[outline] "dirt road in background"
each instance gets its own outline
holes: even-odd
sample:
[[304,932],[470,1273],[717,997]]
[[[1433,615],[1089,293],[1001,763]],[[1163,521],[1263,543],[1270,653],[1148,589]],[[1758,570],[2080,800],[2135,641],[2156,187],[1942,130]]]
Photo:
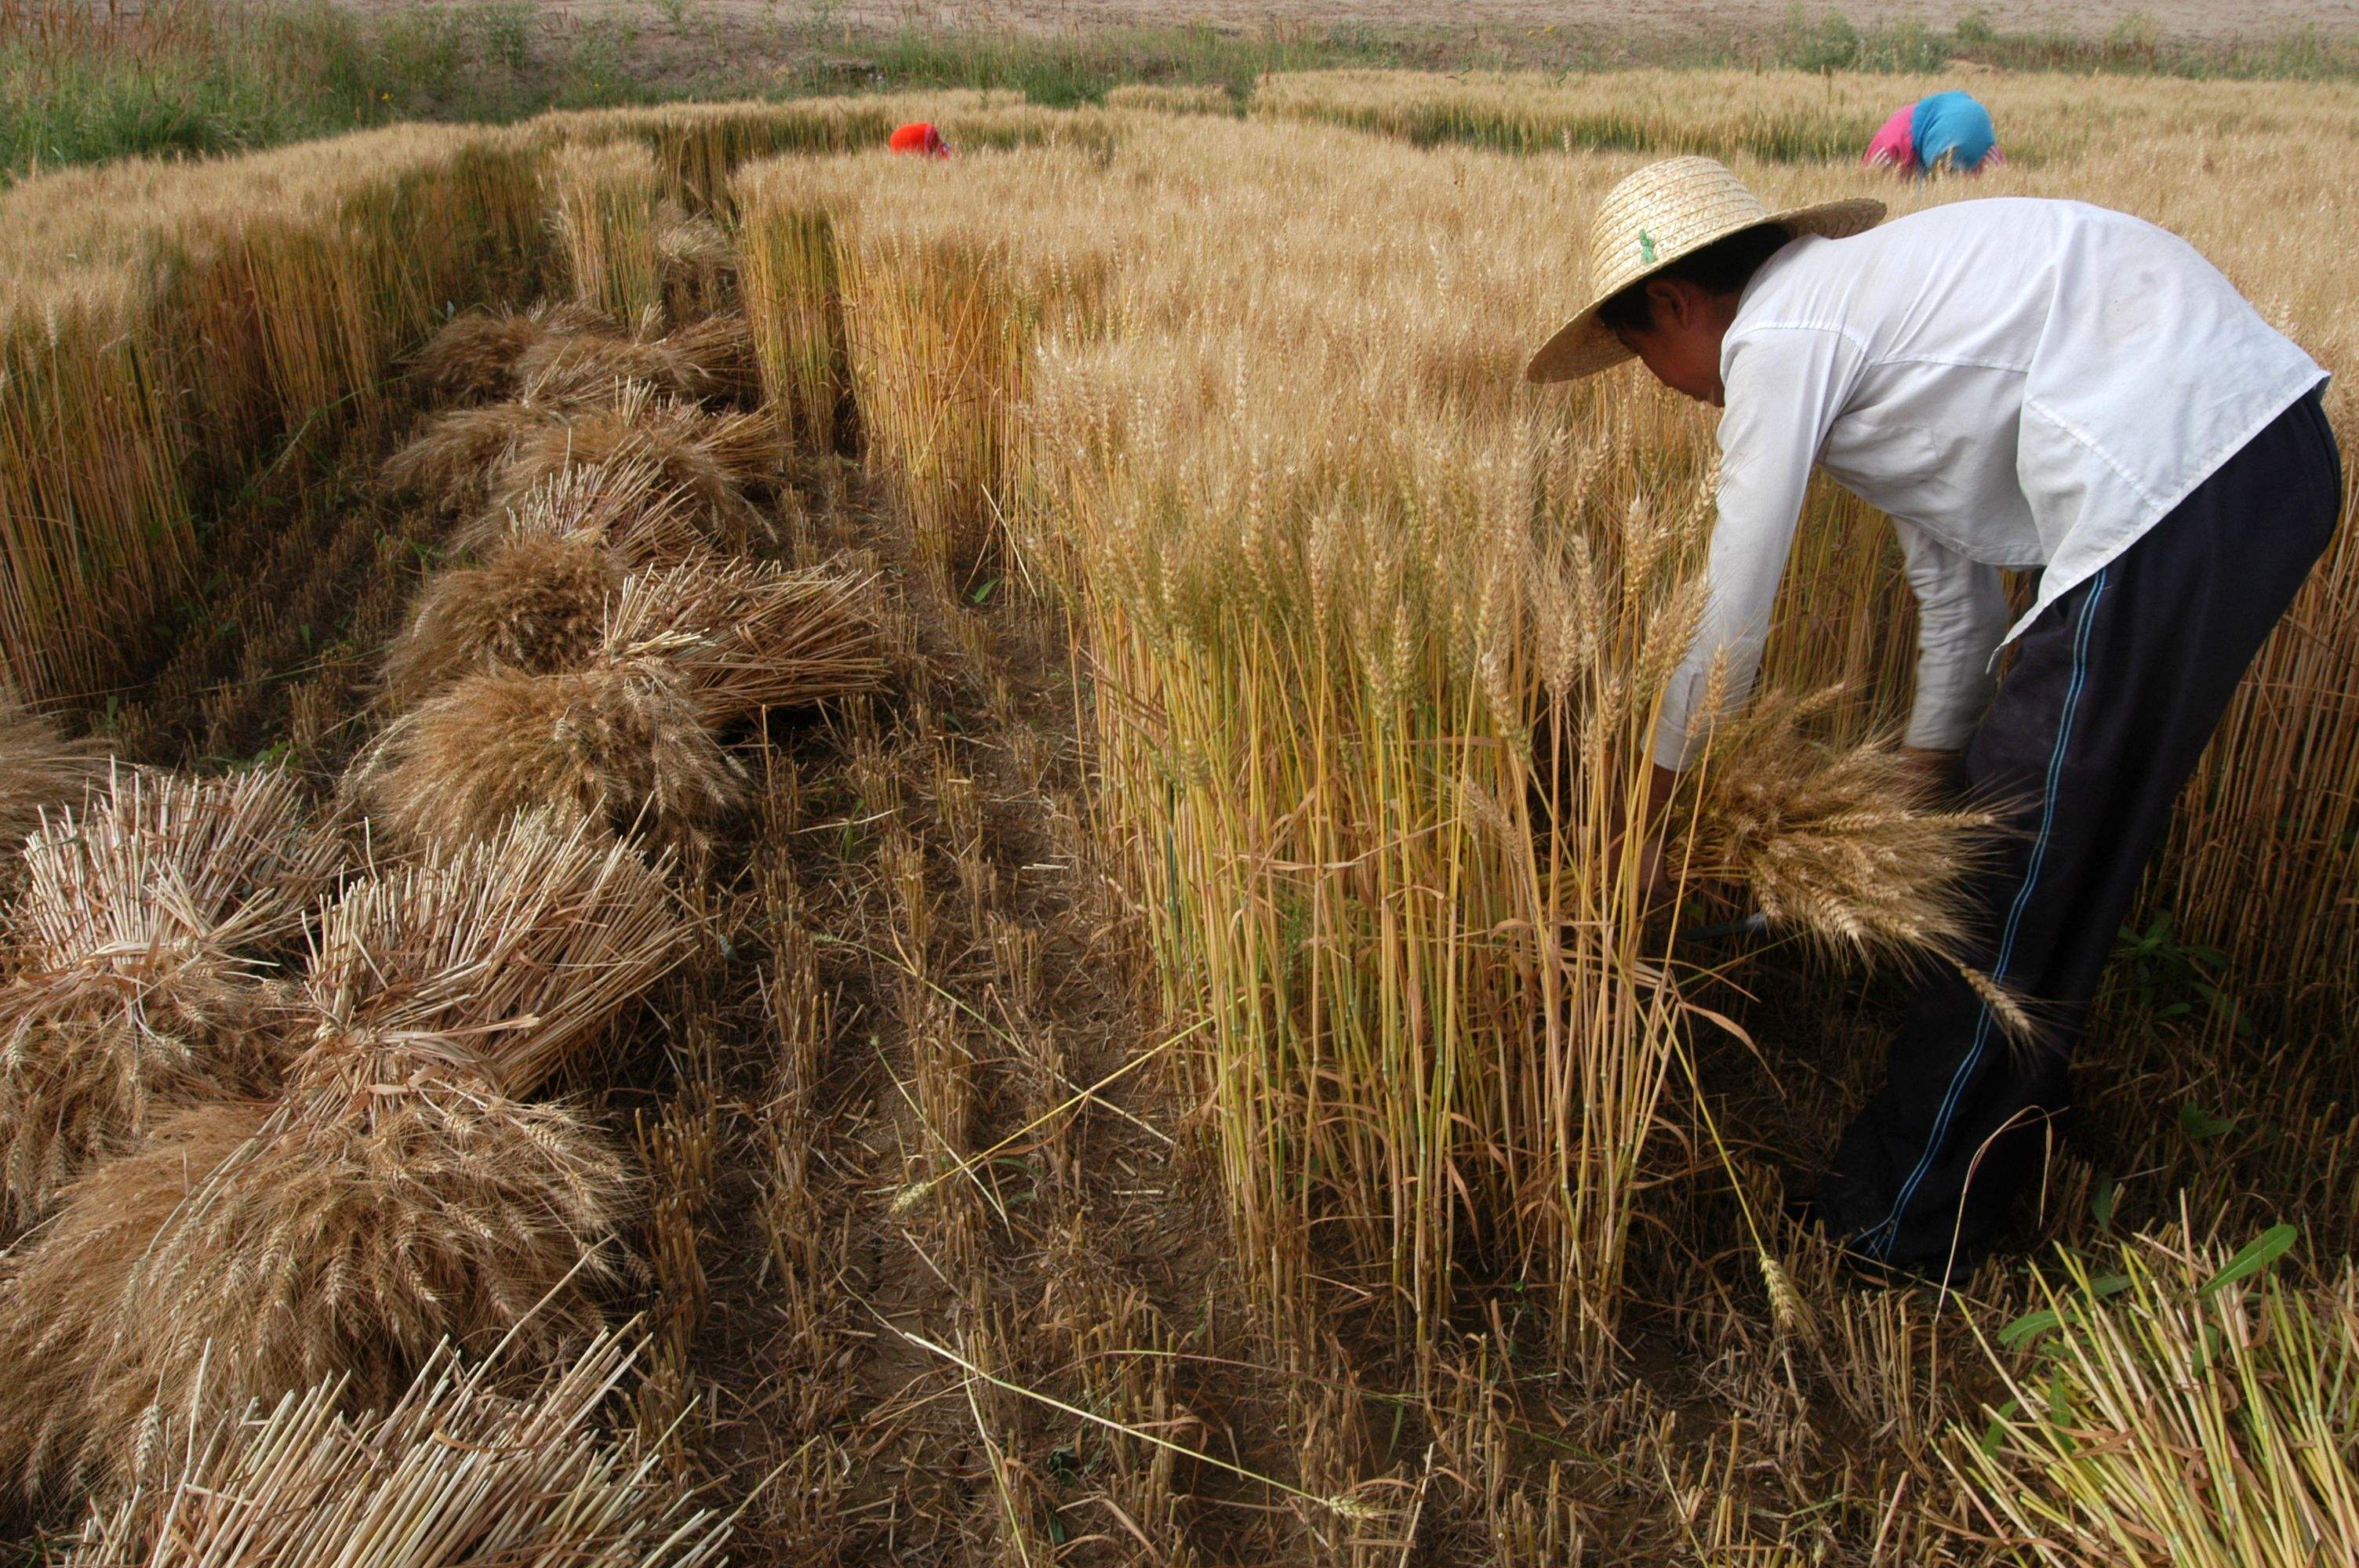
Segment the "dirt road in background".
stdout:
[[[1649,34],[1666,53],[1680,41],[1761,36],[1785,27],[1792,0],[686,0],[686,10],[720,19],[791,22],[813,18],[859,26],[930,26],[1052,31],[1106,27],[1211,25],[1224,30],[1261,31],[1277,23],[1328,27],[1360,24],[1390,29],[1549,27],[1595,34]],[[2359,0],[2002,0],[1990,4],[1933,0],[1845,0],[1839,4],[1805,4],[1809,12],[1838,11],[1861,27],[1918,21],[1948,33],[1968,13],[1979,10],[2001,31],[2104,38],[2125,27],[2166,39],[2260,39],[2310,28],[2339,34],[2359,31]],[[615,18],[669,26],[680,7],[657,0],[536,0],[535,8],[549,22]],[[352,0],[360,10],[377,11],[469,0]]]

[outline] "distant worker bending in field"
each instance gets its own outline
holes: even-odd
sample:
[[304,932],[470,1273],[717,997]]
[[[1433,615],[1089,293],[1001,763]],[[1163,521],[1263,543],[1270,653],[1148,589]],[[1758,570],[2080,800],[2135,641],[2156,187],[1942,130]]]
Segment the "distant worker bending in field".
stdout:
[[[1567,382],[1636,356],[1663,384],[1718,408],[1722,464],[1701,630],[1669,687],[1654,749],[1656,816],[1700,741],[1691,725],[1715,663],[1737,701],[1750,692],[1812,467],[1891,517],[1919,613],[1913,714],[1903,742],[1934,777],[2021,815],[1967,889],[1978,930],[1966,959],[2027,999],[2051,1031],[2037,1046],[2013,1047],[1962,977],[1929,967],[1890,1049],[1886,1084],[1843,1137],[1813,1217],[1860,1255],[1919,1273],[1970,1262],[1988,1247],[2067,1102],[2067,1057],[2151,850],[2236,685],[2330,539],[2341,503],[2340,457],[2320,402],[2327,374],[2183,240],[2138,219],[2075,201],[2013,199],[1956,201],[1881,225],[1882,203],[1848,200],[1772,214],[1728,169],[1705,157],[1657,163],[1614,187],[1597,211],[1591,240],[1593,298],[1530,362],[1531,380]],[[2012,626],[2002,568],[2038,573],[2035,601]],[[2015,659],[2003,683],[1992,674],[2007,642]]]
[[936,125],[928,122],[904,124],[892,132],[888,139],[888,146],[893,152],[945,160],[951,157],[951,149]]
[[1950,91],[1930,95],[1897,111],[1872,138],[1863,161],[1869,168],[1889,168],[1909,176],[1940,172],[1975,173],[2005,162],[1989,112],[1979,102],[1962,92]]

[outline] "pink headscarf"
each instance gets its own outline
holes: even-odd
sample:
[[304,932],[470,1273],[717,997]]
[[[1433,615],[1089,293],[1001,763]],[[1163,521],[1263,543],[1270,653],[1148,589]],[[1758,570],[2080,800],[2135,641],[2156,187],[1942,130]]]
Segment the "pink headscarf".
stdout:
[[1916,163],[1912,128],[1916,103],[1912,102],[1897,110],[1872,138],[1863,160],[1864,166],[1871,168],[1888,168],[1906,172],[1913,172]]

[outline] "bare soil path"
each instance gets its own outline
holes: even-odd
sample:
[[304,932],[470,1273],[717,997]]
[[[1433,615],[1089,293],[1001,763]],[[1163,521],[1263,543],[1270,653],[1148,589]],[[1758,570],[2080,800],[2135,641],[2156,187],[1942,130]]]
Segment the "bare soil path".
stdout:
[[[686,0],[682,6],[654,0],[529,0],[544,26],[604,20],[671,27],[682,12],[731,23],[797,22],[821,16],[836,24],[874,27],[917,26],[1042,32],[1122,27],[1181,27],[1201,23],[1225,30],[1259,31],[1276,25],[1366,26],[1394,28],[1555,27],[1568,32],[1642,34],[1663,43],[1759,36],[1784,28],[1793,9],[1790,0],[1455,0],[1447,5],[1433,0]],[[2002,0],[1973,5],[1943,0],[1832,0],[1804,6],[1809,13],[1837,12],[1862,27],[1919,22],[1945,33],[1977,10],[1999,31],[2103,38],[2126,27],[2165,40],[2260,39],[2310,28],[2339,35],[2359,29],[2359,0]],[[347,0],[359,10],[378,12],[470,0]]]

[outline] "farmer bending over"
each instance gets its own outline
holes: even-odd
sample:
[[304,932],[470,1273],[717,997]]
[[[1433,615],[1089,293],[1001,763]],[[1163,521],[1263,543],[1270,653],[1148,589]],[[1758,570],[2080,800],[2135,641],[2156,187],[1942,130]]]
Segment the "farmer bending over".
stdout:
[[1924,176],[1940,172],[1974,174],[2005,162],[1989,113],[1979,102],[1962,92],[1951,91],[1934,94],[1898,109],[1873,136],[1862,161],[1866,168],[1889,168],[1904,175]]
[[[1845,1133],[1815,1202],[1817,1218],[1859,1254],[1919,1272],[1979,1257],[2043,1152],[2045,1120],[2067,1106],[2067,1056],[2150,852],[2241,676],[2330,539],[2341,504],[2340,457],[2320,403],[2326,373],[2264,320],[2190,245],[2142,220],[2073,201],[2017,199],[1959,201],[1876,226],[1882,204],[1853,200],[1773,214],[1725,168],[1683,157],[1630,176],[1601,203],[1591,235],[1595,300],[1539,351],[1527,373],[1539,383],[1582,378],[1635,356],[1665,385],[1724,410],[1708,611],[1666,697],[1651,781],[1658,809],[1696,743],[1690,722],[1715,659],[1740,701],[1755,676],[1812,466],[1891,517],[1919,609],[1919,661],[1907,748],[1975,799],[2020,804],[2022,833],[2003,838],[1967,887],[1976,934],[1967,959],[2029,1000],[2050,1031],[2038,1047],[2012,1050],[1984,1004],[1954,972],[1928,970],[1891,1048],[1886,1085]],[[2001,568],[2038,572],[2037,600],[2011,627]],[[2015,663],[1995,684],[1995,654],[2011,640]]]
[[929,122],[915,122],[902,124],[891,133],[887,142],[888,147],[893,153],[948,161],[951,156],[951,149],[936,125]]

